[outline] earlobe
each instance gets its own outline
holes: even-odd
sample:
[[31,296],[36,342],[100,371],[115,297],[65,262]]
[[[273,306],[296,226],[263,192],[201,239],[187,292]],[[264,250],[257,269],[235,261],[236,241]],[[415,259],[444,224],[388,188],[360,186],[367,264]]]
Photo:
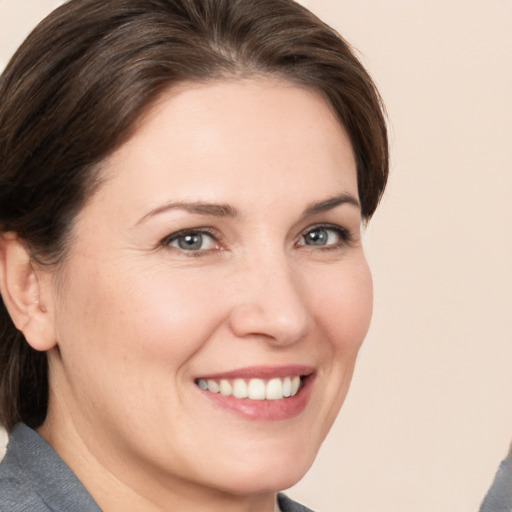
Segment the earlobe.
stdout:
[[41,279],[41,272],[38,272],[34,266],[27,247],[15,233],[8,232],[0,234],[0,291],[3,301],[16,328],[24,334],[26,340],[35,350],[44,351],[49,350],[56,345],[51,309],[47,303],[51,294],[47,293],[48,279]]

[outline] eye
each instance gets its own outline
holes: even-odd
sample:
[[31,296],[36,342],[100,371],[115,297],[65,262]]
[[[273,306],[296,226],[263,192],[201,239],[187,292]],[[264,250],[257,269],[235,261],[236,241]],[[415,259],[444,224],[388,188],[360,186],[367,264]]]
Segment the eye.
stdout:
[[304,246],[304,245],[316,247],[339,247],[350,241],[350,236],[347,230],[338,226],[316,226],[305,231],[301,236],[298,245]]
[[180,250],[190,252],[198,252],[207,251],[218,247],[217,241],[211,233],[203,230],[187,230],[175,233],[165,238],[161,243],[164,247],[173,247]]

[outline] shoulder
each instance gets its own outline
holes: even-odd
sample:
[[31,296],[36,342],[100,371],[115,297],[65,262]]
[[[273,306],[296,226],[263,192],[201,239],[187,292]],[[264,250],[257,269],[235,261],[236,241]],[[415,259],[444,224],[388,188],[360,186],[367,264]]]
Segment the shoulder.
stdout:
[[480,512],[508,512],[512,511],[512,445],[508,456],[501,464],[497,472],[493,483],[481,506]]
[[18,438],[23,435],[23,431],[25,427],[15,427],[10,439],[4,459],[0,462],[0,512],[46,512],[50,510],[35,490],[30,477],[24,469],[21,455],[16,447]]
[[28,478],[27,479],[16,465],[15,461],[5,459],[0,465],[0,512],[47,512],[51,510],[37,494],[32,487]]
[[89,512],[102,512],[80,482],[70,469],[46,441],[36,432],[25,425],[19,423],[11,432],[5,457],[0,466],[0,512],[54,512],[58,511]]
[[278,502],[281,512],[315,512],[310,509],[292,500],[285,495],[279,492],[278,497]]

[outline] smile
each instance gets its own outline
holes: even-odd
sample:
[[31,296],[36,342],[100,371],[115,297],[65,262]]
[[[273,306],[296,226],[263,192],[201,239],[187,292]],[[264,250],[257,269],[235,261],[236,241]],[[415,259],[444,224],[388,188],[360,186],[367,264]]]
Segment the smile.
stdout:
[[298,392],[301,386],[301,377],[297,375],[280,378],[263,379],[259,378],[244,379],[240,378],[232,379],[197,379],[196,384],[200,389],[214,393],[218,393],[223,396],[257,401],[266,400],[278,400],[295,396]]
[[315,368],[311,366],[293,364],[284,366],[256,366],[237,369],[214,374],[196,376],[194,380],[195,387],[205,398],[217,408],[228,411],[244,419],[262,421],[274,421],[290,419],[301,414],[305,409],[311,394],[316,374]]

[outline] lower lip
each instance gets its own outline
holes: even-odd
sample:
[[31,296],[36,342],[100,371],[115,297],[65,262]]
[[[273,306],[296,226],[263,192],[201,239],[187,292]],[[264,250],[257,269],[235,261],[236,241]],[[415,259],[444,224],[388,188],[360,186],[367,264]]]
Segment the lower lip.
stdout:
[[239,399],[232,396],[224,396],[219,393],[214,393],[197,388],[204,396],[218,406],[246,419],[261,421],[278,421],[292,418],[302,413],[306,406],[309,399],[314,377],[311,375],[304,378],[300,388],[295,396],[276,400],[261,400]]

